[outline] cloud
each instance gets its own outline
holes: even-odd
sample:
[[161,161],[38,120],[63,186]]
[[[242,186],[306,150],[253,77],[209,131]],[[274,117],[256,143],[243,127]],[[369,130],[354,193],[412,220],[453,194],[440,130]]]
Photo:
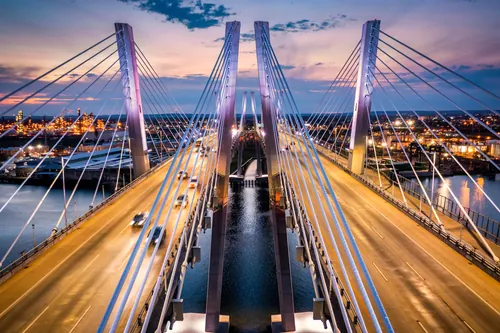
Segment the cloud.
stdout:
[[35,67],[17,67],[15,68],[8,66],[0,64],[0,83],[14,83],[18,84],[28,82],[29,78],[34,77],[41,68]]
[[271,31],[278,32],[286,32],[293,33],[305,31],[318,31],[332,29],[341,26],[346,22],[351,21],[355,21],[355,19],[348,17],[343,14],[338,14],[335,16],[331,16],[325,20],[321,22],[314,22],[307,19],[303,19],[298,21],[292,22],[276,24],[268,29]]
[[223,5],[218,5],[211,3],[203,2],[200,0],[195,1],[175,0],[117,0],[126,3],[131,3],[141,10],[152,13],[156,13],[164,16],[167,22],[180,23],[184,25],[190,30],[199,29],[204,29],[219,25],[228,17],[236,14],[229,12],[229,9]]
[[321,66],[325,64],[321,62],[320,62],[317,63],[313,66]]
[[[325,20],[318,23],[311,21],[307,19],[303,19],[295,22],[289,22],[284,24],[278,23],[268,29],[272,32],[286,32],[293,33],[305,31],[319,31],[323,30],[332,29],[341,26],[344,22],[349,21],[355,21],[355,19],[347,17],[348,16],[338,14],[335,16],[331,16]],[[240,42],[251,42],[255,41],[255,33],[251,31],[240,34]],[[221,37],[214,40],[213,42],[219,42],[224,41],[225,37]]]
[[[246,32],[248,33],[241,33],[240,36],[240,42],[251,42],[255,41],[255,34],[251,32]],[[225,40],[225,37],[221,37],[216,39],[212,42],[220,42]]]
[[290,65],[280,65],[280,67],[284,70],[290,70],[296,68],[296,66]]

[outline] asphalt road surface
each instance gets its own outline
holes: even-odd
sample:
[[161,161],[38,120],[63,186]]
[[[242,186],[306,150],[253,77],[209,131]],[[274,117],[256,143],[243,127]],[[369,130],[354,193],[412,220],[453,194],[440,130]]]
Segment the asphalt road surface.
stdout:
[[[141,229],[131,227],[130,223],[135,214],[150,209],[171,163],[167,163],[94,215],[64,239],[49,249],[23,270],[19,272],[0,286],[0,333],[13,332],[95,332],[98,326],[139,234]],[[179,226],[174,239],[178,238],[188,215],[187,208],[181,209],[175,208],[167,226],[166,239],[160,247],[159,254],[154,259],[154,264],[138,308],[140,310],[157,277],[178,212],[182,213]],[[161,222],[165,218],[169,203],[174,199],[174,191],[178,182],[177,177],[173,189],[168,195],[167,206],[161,217]],[[189,195],[196,201],[200,190],[189,189]],[[185,191],[189,179],[182,180],[179,194]],[[189,160],[188,170],[191,175],[196,153]],[[133,286],[131,297],[136,296],[139,287]],[[151,258],[153,246],[148,249],[146,260]],[[129,298],[125,311],[129,313],[132,304]],[[138,275],[141,280],[144,276],[145,264]],[[206,156],[203,169],[207,168],[208,160]],[[201,157],[196,170],[200,169]]]
[[[396,332],[500,332],[500,284],[492,278],[416,223],[412,219],[330,162],[322,156],[321,161],[342,208],[370,274]],[[327,231],[326,222],[320,213],[320,201],[326,209],[326,198],[322,195],[312,168],[313,178],[309,176],[306,165],[308,159],[302,158],[298,144],[289,147],[288,153],[298,152],[299,161],[292,159],[297,171],[304,174],[306,181],[305,186],[300,179],[304,206],[311,217],[314,208],[319,218],[327,249],[338,275],[342,277],[340,267]],[[362,306],[362,312],[366,322],[370,322],[366,307]],[[362,305],[360,291],[355,288],[356,297]],[[341,253],[344,263],[348,265],[345,253]],[[306,186],[309,190],[312,200],[308,200]],[[295,192],[299,195],[299,186],[295,185]],[[333,219],[327,214],[333,229]],[[338,233],[334,232],[337,243],[339,240]],[[374,331],[373,326],[368,326],[370,331]],[[282,137],[284,143],[288,138]],[[349,274],[353,284],[354,278]]]

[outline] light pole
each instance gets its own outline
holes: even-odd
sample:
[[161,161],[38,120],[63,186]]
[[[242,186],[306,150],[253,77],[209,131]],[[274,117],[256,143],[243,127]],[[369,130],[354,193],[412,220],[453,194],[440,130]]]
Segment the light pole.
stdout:
[[32,226],[33,232],[33,247],[36,247],[36,240],[35,229],[35,225],[33,222]]
[[65,185],[65,174],[64,170],[65,170],[64,160],[62,156],[61,157],[61,166],[62,170],[63,188],[64,206],[64,211],[65,223],[66,228],[67,226],[67,204],[66,194]]
[[435,167],[436,157],[436,153],[434,150],[433,155],[433,163],[432,174],[431,189],[430,204],[431,204],[429,216],[432,221],[432,211],[434,195],[434,187],[435,171],[436,165]]
[[162,131],[159,132],[160,140],[160,164],[163,160],[163,152],[162,147],[163,149],[163,144]]

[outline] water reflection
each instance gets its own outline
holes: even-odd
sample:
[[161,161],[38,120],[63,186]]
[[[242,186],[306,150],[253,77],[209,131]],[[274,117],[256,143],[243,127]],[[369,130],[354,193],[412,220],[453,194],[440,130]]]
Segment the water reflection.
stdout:
[[[273,239],[268,208],[269,196],[267,189],[253,188],[229,189],[229,211],[225,249],[223,287],[221,306],[221,313],[230,315],[231,332],[267,332],[270,326],[270,315],[279,313],[279,300],[277,290],[276,271],[273,248]],[[206,291],[210,238],[209,232],[200,236],[200,245],[202,249],[202,261],[192,270],[188,271],[182,297],[184,301],[184,311],[201,313],[205,311]],[[311,279],[308,269],[304,269],[302,264],[294,261],[294,253],[297,243],[295,235],[289,231],[288,235],[295,303],[295,312],[312,311],[312,300],[314,296]]]
[[231,332],[261,332],[266,331],[270,323],[270,314],[279,313],[279,304],[273,246],[271,223],[268,211],[268,204],[269,198],[267,189],[253,188],[243,188],[231,191],[229,201],[228,222],[227,227],[221,312],[230,315],[231,327]]
[[[445,182],[455,194],[462,205],[471,209],[479,213],[490,217],[495,220],[500,221],[500,214],[497,209],[493,206],[477,186],[465,175],[460,175],[458,176],[446,177]],[[497,181],[477,175],[473,177],[480,187],[492,200],[496,205],[500,200],[500,181]],[[449,192],[444,182],[440,179],[436,177],[434,185],[440,195],[453,200],[453,196]],[[430,189],[431,187],[431,179],[428,178],[423,181],[424,186]]]
[[[37,205],[47,190],[46,186],[37,186],[25,185],[13,198],[0,214],[0,255],[3,256],[34,211]],[[28,251],[33,247],[34,243],[38,243],[44,240],[50,235],[52,230],[61,216],[64,207],[63,192],[61,188],[53,188],[49,193],[32,220],[23,233],[4,264],[8,264],[19,257],[21,251]],[[89,208],[94,192],[92,189],[88,189],[83,188],[77,190],[72,201],[68,207],[67,212],[67,217],[69,223],[86,212]],[[0,208],[6,202],[19,186],[18,184],[0,184]],[[63,216],[59,228],[63,228],[65,221]],[[103,200],[98,194],[96,204]],[[69,194],[72,189],[67,188]],[[33,231],[32,223],[35,226]]]

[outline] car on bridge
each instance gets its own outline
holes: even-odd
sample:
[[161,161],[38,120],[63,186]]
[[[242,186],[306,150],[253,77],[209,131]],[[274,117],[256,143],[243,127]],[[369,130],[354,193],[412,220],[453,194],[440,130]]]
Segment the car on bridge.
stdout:
[[207,157],[209,152],[209,149],[204,147],[203,146],[200,150],[200,156],[203,157]]
[[189,200],[187,195],[186,195],[183,194],[178,196],[174,203],[174,207],[176,207],[181,206],[179,207],[183,208],[187,206]]
[[197,188],[198,186],[198,178],[197,176],[193,176],[190,181],[189,184],[189,188]]
[[187,171],[179,171],[177,175],[177,179],[184,179],[188,177],[189,175]]
[[[162,229],[164,229],[160,226],[158,226],[153,229],[149,231],[148,235],[148,239],[152,232],[152,236],[150,245],[155,245],[159,243],[161,244],[166,237],[166,233],[164,231],[162,235]],[[145,242],[147,242],[147,237],[146,240]],[[160,236],[161,234],[161,238]]]
[[140,212],[134,216],[134,217],[130,223],[131,226],[134,227],[140,227],[142,228],[149,214],[148,210],[144,212]]

